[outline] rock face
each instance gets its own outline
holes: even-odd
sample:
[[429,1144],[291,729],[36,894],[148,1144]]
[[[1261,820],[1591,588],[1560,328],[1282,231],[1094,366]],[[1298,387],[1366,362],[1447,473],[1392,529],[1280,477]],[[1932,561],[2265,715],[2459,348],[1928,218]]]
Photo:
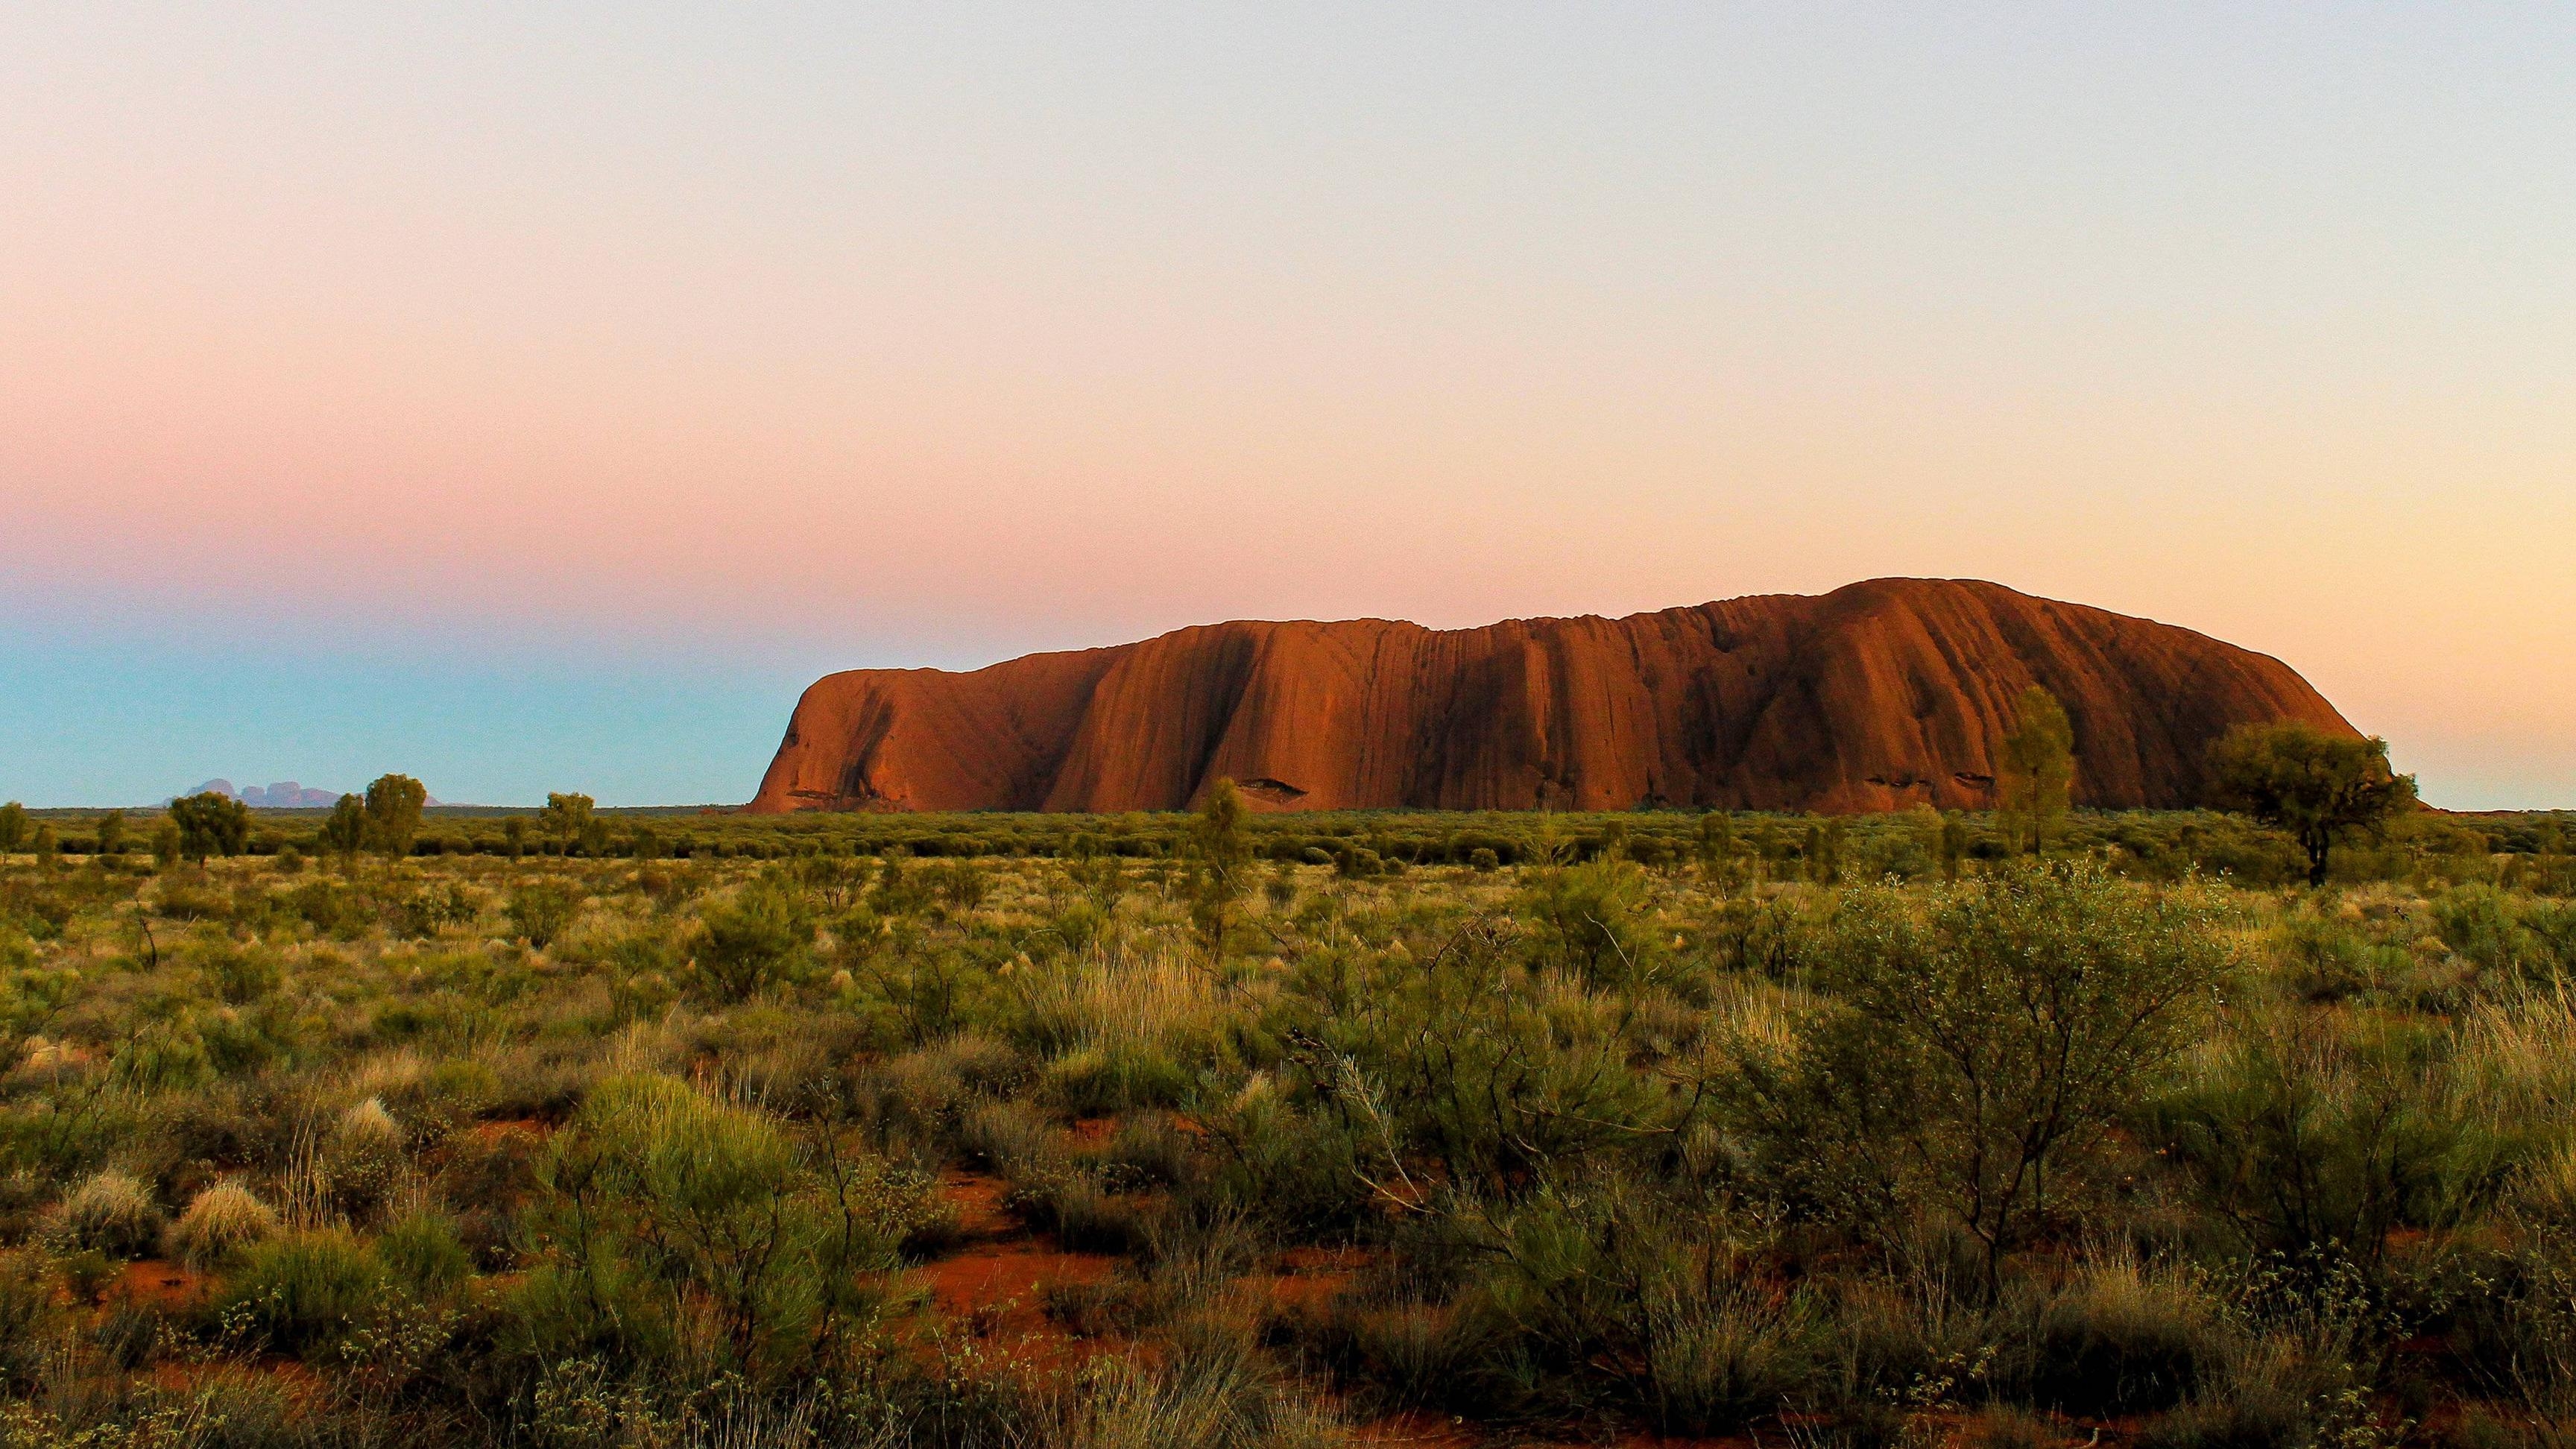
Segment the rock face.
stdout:
[[2201,797],[2207,743],[2240,721],[2298,720],[2350,735],[2353,726],[2286,664],[2191,631],[1971,581],[1891,579],[1858,583],[1822,596],[1757,596],[1622,618],[1529,619],[1452,632],[1388,621],[1221,623],[1112,648],[1028,656],[975,671],[861,670],[830,675],[806,690],[751,809],[1124,811],[1185,808],[1221,776],[1266,808],[1627,809],[1640,804],[1840,812],[1991,805],[1995,756],[2023,688],[2037,682],[2063,701],[2075,731],[2077,803],[2109,807],[2190,805]]

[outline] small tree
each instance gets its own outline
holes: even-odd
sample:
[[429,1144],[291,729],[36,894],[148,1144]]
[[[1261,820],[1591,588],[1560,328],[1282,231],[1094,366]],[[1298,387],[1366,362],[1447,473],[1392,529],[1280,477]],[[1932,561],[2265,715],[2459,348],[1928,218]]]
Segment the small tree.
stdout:
[[364,802],[366,844],[389,858],[408,855],[419,828],[427,796],[424,785],[412,777],[388,773],[369,784]]
[[1648,917],[1653,902],[1646,873],[1634,863],[1605,855],[1575,866],[1551,868],[1531,875],[1518,904],[1541,960],[1560,966],[1597,985],[1634,989],[1649,983],[1660,970],[1662,953]]
[[345,867],[364,846],[366,838],[366,818],[363,801],[356,795],[343,793],[336,801],[332,811],[320,827],[318,838],[322,848],[339,857]]
[[2385,739],[2334,736],[2305,723],[2237,726],[2212,747],[2213,803],[2289,833],[2308,857],[2310,885],[2324,884],[2330,850],[2349,838],[2381,832],[2391,818],[2417,800],[2415,777],[2393,772]]
[[577,844],[584,844],[594,821],[595,801],[587,794],[550,792],[539,818],[541,829],[558,843],[560,853],[570,855]]
[[157,823],[151,838],[151,850],[157,868],[166,870],[176,865],[182,857],[180,830],[174,822],[165,818]]
[[26,845],[29,833],[29,819],[26,809],[20,802],[12,801],[0,806],[0,855],[15,854]]
[[1938,863],[1944,881],[1954,882],[1959,878],[1963,861],[1969,849],[1969,837],[1966,823],[1963,817],[1955,813],[1944,815],[1938,838]]
[[60,849],[56,828],[48,822],[39,824],[36,829],[33,842],[33,853],[40,869],[50,872],[58,867]]
[[1702,815],[1699,822],[1696,854],[1699,866],[1707,879],[1718,885],[1731,887],[1735,880],[1736,851],[1731,814],[1722,810],[1713,810]]
[[1245,822],[1248,812],[1232,779],[1221,778],[1211,787],[1202,802],[1191,836],[1194,871],[1192,917],[1214,954],[1221,955],[1235,904],[1243,892],[1251,848]]
[[126,826],[126,818],[123,810],[110,810],[100,817],[95,826],[96,853],[102,856],[113,856],[121,853]]
[[2015,728],[2002,740],[1997,760],[1999,810],[2012,844],[2037,854],[2068,809],[2075,763],[2071,724],[2059,700],[2047,690],[2035,684],[2024,691],[2018,703]]
[[1825,885],[1837,884],[1841,879],[1841,853],[1847,830],[1845,823],[1839,820],[1827,822],[1811,822],[1807,829],[1802,848],[1808,878],[1816,884]]
[[239,855],[247,844],[250,821],[249,809],[236,799],[214,792],[207,792],[174,800],[168,808],[169,817],[179,832],[179,852],[191,861],[202,863],[212,854]]

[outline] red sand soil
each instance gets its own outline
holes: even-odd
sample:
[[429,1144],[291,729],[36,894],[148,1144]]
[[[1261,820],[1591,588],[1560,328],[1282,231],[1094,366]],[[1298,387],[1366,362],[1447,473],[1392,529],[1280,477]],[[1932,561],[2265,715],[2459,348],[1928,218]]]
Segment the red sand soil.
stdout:
[[122,1297],[139,1304],[165,1310],[185,1307],[202,1298],[208,1288],[208,1280],[177,1264],[157,1259],[142,1259],[127,1264],[117,1280],[108,1288],[106,1296],[111,1300]]
[[955,1212],[962,1244],[954,1251],[905,1275],[915,1286],[926,1289],[930,1307],[939,1317],[1017,1361],[1050,1367],[1106,1351],[1107,1345],[1078,1339],[1045,1315],[1047,1289],[1055,1285],[1097,1283],[1110,1275],[1118,1260],[1102,1254],[1065,1252],[1049,1237],[1029,1233],[1002,1205],[1006,1185],[988,1175],[952,1171],[941,1176],[940,1193]]
[[[902,1276],[925,1294],[927,1309],[944,1324],[963,1331],[989,1351],[1025,1368],[1052,1372],[1076,1367],[1096,1355],[1128,1351],[1135,1346],[1123,1340],[1078,1338],[1045,1314],[1046,1291],[1053,1285],[1101,1283],[1120,1261],[1108,1255],[1066,1252],[1048,1235],[1032,1233],[1003,1205],[1008,1185],[989,1174],[952,1170],[940,1175],[938,1190],[957,1220],[959,1244],[953,1251]],[[1286,1249],[1237,1282],[1252,1300],[1274,1310],[1320,1312],[1355,1281],[1372,1258],[1365,1249],[1309,1247]],[[1359,1444],[1444,1449],[1481,1449],[1497,1439],[1487,1428],[1446,1415],[1416,1410],[1380,1416],[1353,1425],[1352,1439]],[[1618,1442],[1646,1449],[1759,1449],[1747,1439],[1683,1440],[1641,1436]],[[1075,1123],[1071,1134],[1079,1141],[1103,1141],[1115,1127],[1108,1119]]]
[[329,1390],[319,1374],[312,1366],[283,1355],[266,1355],[252,1361],[218,1360],[199,1362],[164,1361],[153,1365],[148,1376],[155,1387],[169,1393],[188,1393],[207,1386],[252,1379],[266,1380],[280,1390],[292,1404],[309,1407],[324,1400]]
[[1250,1275],[1240,1281],[1276,1310],[1318,1312],[1329,1307],[1336,1297],[1352,1285],[1370,1257],[1363,1250],[1296,1247],[1273,1257],[1269,1273]]

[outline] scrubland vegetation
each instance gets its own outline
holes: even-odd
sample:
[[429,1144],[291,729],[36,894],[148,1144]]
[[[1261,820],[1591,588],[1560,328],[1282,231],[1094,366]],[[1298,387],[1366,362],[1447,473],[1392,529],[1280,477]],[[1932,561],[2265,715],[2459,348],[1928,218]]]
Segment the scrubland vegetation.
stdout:
[[787,818],[626,815],[564,800],[545,815],[371,819],[190,811],[132,822],[35,811],[0,868],[0,1443],[116,1445],[1270,1445],[1729,1437],[1775,1445],[2545,1446],[2576,1436],[2576,843],[2563,817],[2418,817],[2332,853],[2320,887],[2299,841],[2217,813],[1972,817],[1292,816]]

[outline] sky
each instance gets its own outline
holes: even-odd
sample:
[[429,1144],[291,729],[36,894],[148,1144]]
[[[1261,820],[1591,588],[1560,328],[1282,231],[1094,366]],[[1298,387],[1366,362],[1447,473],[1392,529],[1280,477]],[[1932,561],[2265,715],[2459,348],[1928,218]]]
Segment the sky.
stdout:
[[623,805],[748,799],[803,685],[838,667],[977,664],[1231,617],[1395,617],[1448,628],[1536,614],[1615,614],[1897,574],[1973,577],[2193,627],[2289,661],[2452,808],[2576,807],[2576,18],[2547,4],[1781,5],[672,5],[0,4],[0,796],[53,806],[153,801],[212,777],[347,789],[399,768],[446,800],[522,804],[571,788]]

